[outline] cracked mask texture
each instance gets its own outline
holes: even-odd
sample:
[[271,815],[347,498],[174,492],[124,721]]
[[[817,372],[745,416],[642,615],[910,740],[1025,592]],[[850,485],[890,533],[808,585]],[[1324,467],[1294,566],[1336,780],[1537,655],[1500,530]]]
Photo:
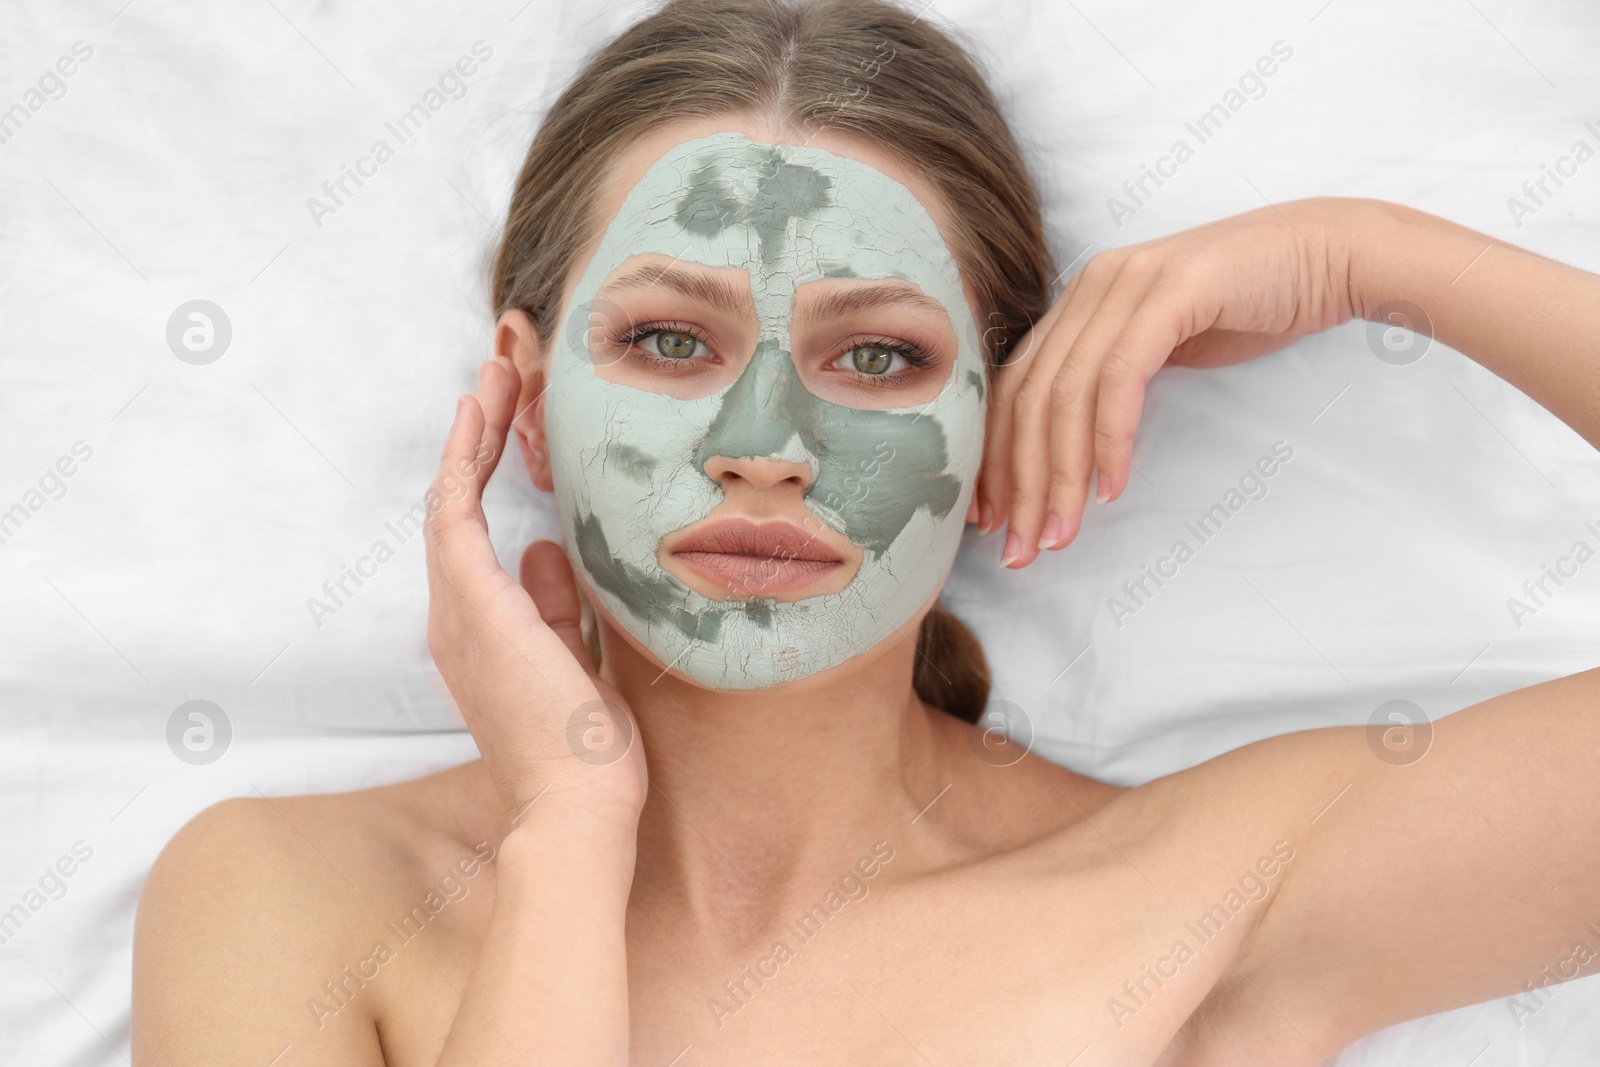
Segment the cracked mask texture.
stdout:
[[[957,549],[983,449],[983,359],[957,265],[932,219],[910,190],[872,167],[818,148],[755,143],[739,133],[723,133],[677,145],[656,162],[630,191],[584,271],[552,353],[547,418],[555,488],[570,560],[611,616],[664,665],[709,688],[759,689],[829,669],[869,649],[910,620],[946,576]],[[708,396],[686,400],[605,380],[597,374],[588,346],[591,307],[607,276],[630,257],[649,252],[685,263],[748,271],[759,332],[754,354],[736,380]],[[843,591],[796,600],[715,600],[697,593],[657,564],[663,537],[703,518],[722,501],[722,487],[705,472],[706,461],[718,457],[771,457],[806,463],[813,477],[803,501],[813,520],[841,532],[864,551],[860,569]],[[796,288],[808,282],[838,277],[908,280],[945,306],[957,338],[957,357],[937,398],[902,409],[857,409],[825,401],[807,390],[791,360],[789,328]]]

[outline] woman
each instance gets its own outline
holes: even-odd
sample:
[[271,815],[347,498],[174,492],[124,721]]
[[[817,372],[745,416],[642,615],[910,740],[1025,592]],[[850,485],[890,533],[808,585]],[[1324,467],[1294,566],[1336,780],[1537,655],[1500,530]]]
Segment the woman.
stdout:
[[[1091,481],[1104,501],[1123,491],[1144,384],[1167,360],[1208,367],[1250,358],[1401,300],[1427,309],[1436,335],[1536,398],[1590,441],[1600,443],[1600,397],[1593,371],[1600,280],[1438,219],[1380,202],[1327,199],[1279,205],[1094,258],[1054,302],[1035,193],[992,98],[960,48],[915,15],[880,3],[684,0],[640,22],[599,53],[549,113],[519,178],[495,272],[495,355],[457,409],[429,506],[430,645],[484,758],[413,783],[332,796],[234,800],[202,813],[168,845],[144,889],[137,933],[133,1042],[139,1064],[898,1063],[1313,1064],[1384,1025],[1589,972],[1600,937],[1598,673],[1591,672],[1503,696],[1440,721],[1427,757],[1400,767],[1375,757],[1360,729],[1326,729],[1273,738],[1132,790],[1108,786],[1023,754],[970,724],[986,701],[987,671],[973,639],[935,605],[964,521],[1007,530],[1004,559],[1016,568],[1074,539]],[[510,436],[561,510],[568,546],[530,545],[517,583],[500,569],[486,536],[478,495]],[[593,649],[579,626],[584,601],[594,606]]]

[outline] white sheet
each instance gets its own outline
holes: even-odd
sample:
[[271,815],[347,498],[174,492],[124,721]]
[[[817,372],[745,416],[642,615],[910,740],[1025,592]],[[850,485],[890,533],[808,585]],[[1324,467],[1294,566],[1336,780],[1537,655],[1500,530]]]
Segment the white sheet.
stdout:
[[[0,950],[0,1061],[112,1065],[126,1054],[131,922],[139,884],[163,841],[194,812],[225,795],[339,790],[412,777],[473,755],[428,662],[421,546],[388,530],[426,487],[451,408],[487,347],[482,265],[537,114],[586,50],[625,22],[633,6],[516,0],[467,9],[431,5],[111,3],[62,10],[37,0],[10,5],[0,45],[0,110],[16,104],[81,39],[93,52],[0,143],[0,513],[19,502],[79,440],[93,454],[0,545],[0,910],[19,900],[78,841],[94,853]],[[1381,364],[1355,324],[1258,363],[1217,373],[1164,372],[1154,384],[1127,497],[1090,513],[1078,544],[1019,575],[999,571],[997,538],[969,540],[947,595],[986,640],[1002,696],[1027,710],[1046,756],[1121,783],[1143,781],[1254,739],[1304,726],[1362,722],[1385,699],[1409,698],[1436,716],[1525,684],[1596,664],[1600,563],[1590,564],[1518,628],[1505,601],[1600,519],[1600,462],[1571,432],[1478,367],[1437,346],[1411,367]],[[1586,1],[1427,0],[1402,10],[1371,0],[1229,4],[961,0],[933,6],[972,35],[1037,162],[1060,262],[1278,200],[1322,193],[1405,201],[1592,270],[1600,267],[1600,162],[1590,161],[1518,226],[1505,202],[1600,124],[1600,14]],[[1340,1065],[1587,1064],[1600,1044],[1600,982],[1566,986],[1519,1029],[1504,1001],[1397,1026],[1344,1052]],[[1137,614],[1117,627],[1105,602],[1280,439],[1295,458]],[[1281,39],[1294,53],[1119,229],[1106,204]],[[224,758],[203,767],[180,763],[164,741],[172,710],[197,697],[224,707],[235,735]],[[194,298],[220,304],[233,327],[229,350],[208,366],[181,362],[167,346],[168,316]],[[514,461],[496,478],[488,508],[504,556],[553,528]],[[387,128],[480,40],[494,52],[404,145]],[[395,554],[319,627],[306,603],[382,538]],[[315,219],[306,202],[383,137],[396,151],[337,211]]]

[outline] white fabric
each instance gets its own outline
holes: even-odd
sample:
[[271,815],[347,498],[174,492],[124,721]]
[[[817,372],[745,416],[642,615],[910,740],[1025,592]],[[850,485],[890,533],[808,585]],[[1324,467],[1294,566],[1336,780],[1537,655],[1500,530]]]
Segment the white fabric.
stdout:
[[[21,102],[28,114],[0,146],[0,513],[19,503],[79,440],[93,454],[0,545],[0,911],[18,901],[79,840],[94,853],[0,950],[0,1062],[112,1065],[126,1054],[132,919],[139,886],[161,845],[192,814],[223,796],[342,790],[417,776],[473,756],[425,651],[422,547],[389,530],[427,486],[453,405],[489,344],[482,271],[535,119],[579,61],[636,10],[614,4],[438,5],[111,3],[67,8],[19,0],[0,35],[0,110]],[[1165,371],[1154,384],[1126,498],[1090,512],[1078,543],[1019,574],[998,569],[999,538],[969,539],[947,593],[989,648],[1001,696],[1026,710],[1043,753],[1085,773],[1133,784],[1287,729],[1364,721],[1383,700],[1409,698],[1434,715],[1595,663],[1600,563],[1591,563],[1518,627],[1506,602],[1600,518],[1600,463],[1575,434],[1483,370],[1438,346],[1410,367],[1380,363],[1354,324],[1263,361],[1220,372]],[[1587,162],[1518,227],[1505,202],[1595,131],[1600,14],[1587,0],[1308,4],[950,0],[928,13],[968,31],[1036,161],[1061,262],[1279,200],[1323,193],[1404,201],[1591,270],[1600,267],[1600,162]],[[1600,983],[1565,986],[1519,1029],[1503,1000],[1415,1022],[1366,1038],[1337,1061],[1358,1065],[1582,1064],[1600,1047]],[[1279,440],[1295,450],[1268,486],[1120,629],[1105,604]],[[1294,54],[1119,229],[1105,204],[1281,40]],[[215,701],[233,724],[231,748],[212,765],[180,763],[164,740],[169,715],[191,698]],[[496,477],[488,507],[504,559],[552,527],[515,460]],[[233,328],[229,350],[208,366],[180,361],[167,346],[168,317],[194,298],[221,305]],[[480,40],[494,52],[404,145],[387,129]],[[306,602],[383,539],[395,553],[334,613],[315,622]],[[384,138],[394,151],[334,213],[314,220],[306,202]],[[94,50],[50,96],[26,94],[80,39]]]

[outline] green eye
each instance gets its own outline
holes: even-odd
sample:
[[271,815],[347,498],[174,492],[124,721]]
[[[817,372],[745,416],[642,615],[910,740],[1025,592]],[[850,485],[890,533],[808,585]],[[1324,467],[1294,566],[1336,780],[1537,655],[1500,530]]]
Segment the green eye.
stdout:
[[885,374],[891,366],[895,353],[892,349],[879,345],[858,345],[849,352],[855,370],[864,374],[876,376]]
[[653,333],[649,338],[652,342],[648,347],[652,349],[659,355],[672,360],[685,360],[697,354],[700,342],[693,336],[685,332],[664,330]]

